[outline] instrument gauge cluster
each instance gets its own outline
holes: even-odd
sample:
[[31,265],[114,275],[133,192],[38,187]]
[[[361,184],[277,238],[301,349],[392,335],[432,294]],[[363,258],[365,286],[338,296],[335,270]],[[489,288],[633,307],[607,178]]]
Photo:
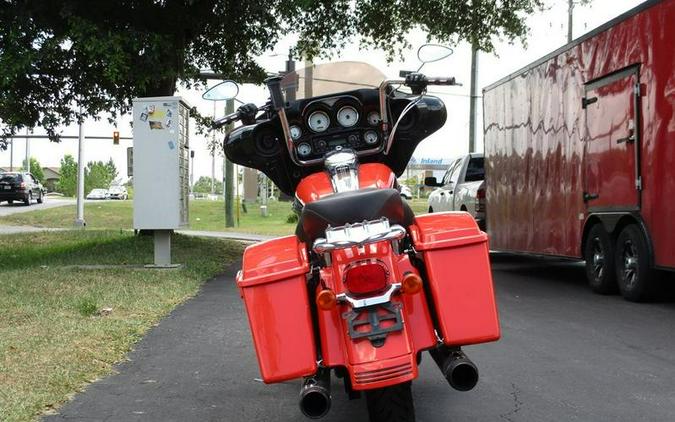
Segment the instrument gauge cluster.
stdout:
[[379,126],[381,118],[375,104],[369,104],[365,107],[356,97],[348,96],[339,96],[309,101],[290,122],[290,135],[295,146],[298,159],[309,161],[321,159],[326,153],[343,148],[349,148],[359,152],[366,152],[371,153],[380,150],[383,144]]

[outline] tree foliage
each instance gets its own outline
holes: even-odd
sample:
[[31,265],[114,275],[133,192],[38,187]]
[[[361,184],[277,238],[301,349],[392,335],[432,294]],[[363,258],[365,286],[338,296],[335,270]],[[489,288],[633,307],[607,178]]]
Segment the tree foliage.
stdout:
[[60,177],[57,186],[57,190],[65,196],[75,196],[77,187],[77,165],[78,165],[73,156],[68,154],[63,157],[60,162]]
[[[409,46],[405,38],[411,30],[421,29],[427,32],[430,40],[447,43],[465,40],[476,42],[483,51],[493,51],[495,38],[523,39],[526,34],[525,17],[543,4],[541,0],[377,0],[125,0],[93,2],[89,0],[7,0],[0,3],[0,117],[3,124],[1,135],[10,135],[24,127],[43,127],[53,139],[58,139],[59,127],[87,117],[108,113],[111,119],[130,110],[131,98],[143,96],[173,95],[177,82],[189,86],[199,81],[199,69],[209,68],[237,80],[260,81],[266,73],[254,59],[273,47],[280,37],[290,33],[298,33],[297,56],[328,55],[355,40],[366,46],[382,49],[391,57]],[[0,148],[7,144],[0,139]]]
[[[211,193],[211,177],[201,176],[193,186],[193,192],[200,193]],[[222,181],[218,181],[216,178],[214,185],[214,189],[216,194],[223,194],[223,185]]]
[[[40,183],[44,184],[45,178],[43,170],[39,162],[35,157],[30,157],[30,172]],[[26,163],[26,159],[24,159],[22,163],[23,168],[25,169],[27,168]]]
[[118,176],[118,172],[112,158],[109,161],[105,163],[101,161],[89,162],[85,169],[85,194],[86,194],[97,188],[107,189],[111,186],[112,182],[116,180]]

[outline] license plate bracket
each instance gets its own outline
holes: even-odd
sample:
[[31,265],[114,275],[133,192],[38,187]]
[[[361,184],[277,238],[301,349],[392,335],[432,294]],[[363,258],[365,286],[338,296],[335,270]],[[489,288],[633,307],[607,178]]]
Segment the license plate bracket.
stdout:
[[[375,347],[381,347],[389,333],[399,331],[403,329],[403,323],[400,304],[391,302],[364,308],[354,309],[344,313],[342,316],[346,320],[350,337],[355,340],[362,338],[368,338]],[[359,330],[359,327],[370,326],[370,330]],[[383,323],[390,321],[393,322],[384,328]],[[365,313],[367,314],[365,319],[359,317]]]

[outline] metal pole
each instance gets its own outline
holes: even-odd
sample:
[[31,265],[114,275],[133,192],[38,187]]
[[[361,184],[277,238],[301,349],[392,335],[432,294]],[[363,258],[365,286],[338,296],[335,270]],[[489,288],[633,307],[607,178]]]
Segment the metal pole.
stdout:
[[568,0],[568,29],[567,42],[570,43],[573,39],[573,18],[574,0]]
[[194,150],[190,150],[190,161],[191,159],[190,166],[190,192],[193,193],[194,179],[194,154],[195,154]]
[[[216,140],[215,135],[215,131],[212,131],[212,144],[211,153],[212,157],[211,188],[211,195],[215,194],[215,144]],[[213,119],[216,120],[216,100],[213,103]]]
[[10,139],[10,172],[13,171],[13,146],[14,140],[12,139]]
[[[224,190],[225,213],[226,227],[234,227],[234,192],[235,184],[238,184],[238,180],[235,180],[234,164],[225,156],[224,174],[225,183]],[[234,99],[226,100],[225,113],[229,114],[234,112]],[[231,123],[227,128],[228,133],[234,128]]]
[[29,130],[30,129],[26,128],[26,144],[25,157],[26,163],[24,166],[26,172],[30,173],[31,170],[30,165],[30,145]]
[[78,128],[78,162],[77,185],[77,215],[74,223],[76,227],[85,227],[86,223],[84,219],[84,135],[82,118],[81,115]]
[[475,152],[476,122],[476,115],[478,107],[478,85],[477,81],[478,69],[478,46],[474,43],[472,46],[471,73],[470,88],[470,110],[469,133],[469,153]]
[[304,98],[309,98],[313,96],[313,61],[305,59],[305,69],[304,74],[305,78],[304,89]]

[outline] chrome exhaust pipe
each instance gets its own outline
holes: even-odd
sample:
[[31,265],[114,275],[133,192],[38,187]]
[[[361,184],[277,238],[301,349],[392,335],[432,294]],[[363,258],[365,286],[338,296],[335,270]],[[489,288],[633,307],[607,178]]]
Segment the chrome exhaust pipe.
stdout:
[[468,391],[474,388],[478,381],[479,375],[477,367],[464,353],[460,348],[450,348],[446,346],[440,346],[429,351],[431,355],[451,387],[459,391]]
[[315,375],[304,379],[301,388],[299,405],[302,412],[306,417],[313,419],[318,419],[324,417],[329,411],[331,406],[330,383],[330,370],[326,368],[320,368]]

